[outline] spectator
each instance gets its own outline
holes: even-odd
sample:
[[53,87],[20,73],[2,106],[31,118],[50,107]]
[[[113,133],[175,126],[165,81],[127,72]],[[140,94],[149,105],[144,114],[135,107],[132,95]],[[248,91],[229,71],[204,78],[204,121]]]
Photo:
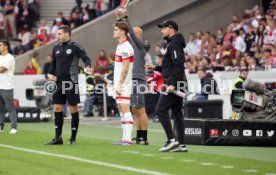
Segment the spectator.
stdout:
[[245,36],[244,30],[242,29],[239,30],[239,35],[236,39],[235,42],[235,46],[234,46],[236,50],[240,51],[240,52],[244,53],[246,49],[246,45],[244,40]]
[[274,54],[272,56],[272,50],[268,49],[267,49],[263,52],[265,52],[265,56],[266,58],[264,59],[268,60],[266,62],[266,69],[269,70],[272,68],[273,69],[275,69],[276,67],[276,59],[275,52],[275,48],[273,48],[273,50]]
[[17,20],[17,29],[21,29],[22,27],[26,25],[28,26],[28,30],[31,30],[33,26],[33,17],[34,13],[32,11],[29,7],[27,2],[25,1],[27,0],[20,0],[18,4],[17,3],[18,11],[18,16],[16,22]]
[[32,60],[29,60],[28,63],[27,67],[25,67],[23,74],[26,75],[33,75],[37,74],[37,70],[35,68],[32,63]]
[[266,40],[267,38],[264,33],[265,31],[265,25],[261,24],[260,24],[258,28],[257,33],[256,45],[259,47],[263,47],[264,42],[265,38]]
[[53,25],[51,26],[55,26],[56,22],[56,19],[59,18],[60,18],[63,25],[68,25],[69,26],[70,25],[68,20],[64,17],[63,12],[58,12],[57,14],[57,18],[53,21]]
[[97,0],[92,0],[88,3],[89,5],[89,16],[90,20],[92,20],[96,18],[98,16],[96,15],[95,2]]
[[96,13],[97,17],[98,17],[104,14],[108,11],[109,5],[109,0],[96,0]]
[[216,41],[218,45],[219,43],[221,45],[223,43],[224,33],[223,29],[221,28],[220,27],[217,31],[217,36],[216,39],[217,37]]
[[194,33],[190,33],[189,38],[189,40],[187,44],[185,49],[185,53],[189,56],[195,56],[197,55],[196,44],[195,35]]
[[224,56],[223,59],[224,70],[227,71],[232,71],[233,69],[233,65],[231,60],[229,56]]
[[245,35],[246,51],[247,52],[251,52],[249,53],[254,54],[253,50],[252,50],[255,45],[256,45],[256,33],[255,35],[253,26],[249,26],[248,29],[248,31],[246,35]]
[[196,66],[194,66],[192,62],[190,61],[192,60],[189,60],[185,62],[186,67],[189,73],[190,74],[197,73]]
[[240,23],[239,16],[235,15],[234,16],[233,14],[232,19],[230,26],[231,26],[233,31],[235,31],[239,30],[240,26],[241,28]]
[[145,56],[146,65],[147,64],[153,64],[153,61],[151,55],[147,52]]
[[5,20],[3,20],[4,26],[4,33],[5,37],[8,37],[8,25],[9,23],[10,27],[12,33],[12,37],[15,38],[16,38],[16,33],[15,18],[14,14],[15,4],[13,0],[5,0],[3,4],[3,9],[2,9],[4,17],[3,19]]
[[43,75],[44,73],[46,80],[47,78],[47,74],[49,73],[50,67],[51,64],[53,59],[52,56],[53,55],[48,55],[47,58],[47,62],[44,64],[43,69]]
[[251,57],[248,68],[249,68],[250,71],[259,71],[263,70],[258,64],[258,60],[256,58],[252,57]]
[[94,93],[95,79],[94,75],[92,74],[90,75],[86,75],[86,92],[87,92],[84,104],[84,112],[85,112],[84,116],[87,117],[93,117],[93,105],[95,100],[96,94]]
[[82,10],[82,22],[83,24],[86,23],[91,20],[90,18],[89,9],[89,5],[87,3],[83,3],[81,4]]
[[42,74],[42,70],[40,65],[39,62],[39,53],[37,52],[36,51],[33,55],[32,59],[31,59],[33,67],[37,70],[37,74]]
[[39,18],[39,0],[28,0],[28,3],[29,7],[33,13],[32,17],[33,21],[40,19]]
[[41,35],[43,32],[44,30],[46,34],[50,34],[50,28],[47,24],[45,20],[41,20],[40,23],[40,25],[38,29],[38,35]]
[[63,25],[62,20],[61,18],[56,18],[55,23],[55,24],[52,28],[51,32],[52,38],[56,38],[57,34],[57,29],[58,31],[59,26]]
[[13,50],[13,54],[16,56],[20,55],[26,52],[26,50],[23,46],[22,44],[22,40],[18,39],[16,41],[16,45]]
[[214,47],[215,49],[216,45],[216,42],[214,38],[212,37],[210,32],[208,31],[209,32],[205,32],[202,42],[202,52],[204,55],[205,56],[209,56],[210,53],[212,53]]
[[21,30],[21,31],[18,35],[18,39],[22,40],[22,44],[25,49],[28,50],[32,48],[31,43],[31,34],[29,30],[28,29],[27,25],[24,25],[22,29]]
[[96,61],[95,69],[95,73],[97,73],[104,74],[109,72],[108,68],[109,62],[107,58],[105,50],[104,51],[103,49],[99,51],[99,57]]
[[249,14],[245,14],[244,16],[244,20],[242,24],[242,29],[243,27],[244,31],[248,31],[248,27],[252,25],[250,15]]
[[203,68],[199,68],[198,73],[198,77],[200,78],[201,88],[201,92],[195,95],[197,96],[193,97],[193,100],[208,100],[208,95],[213,94],[219,94],[217,90],[217,84],[215,80],[214,78],[213,80],[213,75],[210,73],[206,73],[206,70]]
[[224,44],[228,42],[228,41],[232,42],[234,38],[233,33],[232,27],[230,25],[229,27],[228,25],[227,30],[224,36],[223,41],[223,45],[226,45]]
[[70,25],[71,29],[74,29],[82,25],[83,23],[82,18],[81,20],[80,12],[78,11],[74,12],[73,12],[70,18]]
[[195,52],[197,53],[201,52],[202,48],[202,35],[203,35],[201,31],[197,31],[196,34],[196,51]]
[[240,62],[240,69],[248,69],[248,63],[244,60],[246,59],[242,59]]
[[267,35],[268,43],[269,44],[275,45],[276,43],[276,30],[275,23],[276,22],[272,21],[268,23],[268,30],[266,31]]

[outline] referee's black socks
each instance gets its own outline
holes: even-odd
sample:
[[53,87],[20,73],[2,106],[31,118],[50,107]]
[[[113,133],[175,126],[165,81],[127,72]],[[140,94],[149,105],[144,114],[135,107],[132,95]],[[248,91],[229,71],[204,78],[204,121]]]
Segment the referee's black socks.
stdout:
[[55,112],[55,134],[56,134],[55,138],[57,138],[57,139],[61,137],[62,133],[63,121],[63,112]]
[[71,139],[76,140],[77,130],[78,132],[79,120],[79,112],[75,112],[77,113],[71,113],[72,117],[71,124],[72,133],[71,135]]
[[137,130],[137,133],[136,138],[138,139],[139,138],[143,138],[145,142],[146,140],[147,142],[147,130]]

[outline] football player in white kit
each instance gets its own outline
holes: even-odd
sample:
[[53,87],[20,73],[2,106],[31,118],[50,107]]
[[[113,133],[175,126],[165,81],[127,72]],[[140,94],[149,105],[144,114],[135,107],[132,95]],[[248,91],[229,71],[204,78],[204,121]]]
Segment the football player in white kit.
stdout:
[[121,125],[123,130],[123,134],[122,139],[118,142],[113,144],[120,145],[131,145],[131,134],[133,126],[133,119],[132,115],[130,111],[130,101],[132,86],[132,72],[134,57],[134,52],[133,48],[127,39],[127,35],[129,30],[127,23],[123,22],[118,22],[114,24],[114,30],[113,32],[114,38],[118,40],[118,44],[115,55],[114,78],[113,86],[114,90],[114,97],[116,100],[120,114],[121,120]]

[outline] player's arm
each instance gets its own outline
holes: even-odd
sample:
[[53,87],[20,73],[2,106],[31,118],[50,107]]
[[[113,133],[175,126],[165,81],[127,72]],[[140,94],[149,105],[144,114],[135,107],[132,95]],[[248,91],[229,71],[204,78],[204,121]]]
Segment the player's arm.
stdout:
[[123,67],[121,72],[121,76],[119,77],[121,77],[119,83],[121,86],[123,84],[128,73],[129,69],[130,60],[128,59],[127,59],[123,61]]

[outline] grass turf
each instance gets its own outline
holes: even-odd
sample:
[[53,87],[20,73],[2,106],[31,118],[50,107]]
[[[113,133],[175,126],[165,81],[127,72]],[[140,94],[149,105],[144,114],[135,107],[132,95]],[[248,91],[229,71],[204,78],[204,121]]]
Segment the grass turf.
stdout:
[[[65,123],[63,133],[64,145],[54,146],[45,146],[43,144],[51,140],[54,134],[53,123],[40,123],[30,124],[26,123],[19,125],[19,132],[15,135],[9,135],[7,128],[4,134],[0,134],[0,144],[8,145],[51,153],[74,156],[80,158],[119,165],[168,174],[209,175],[218,175],[261,174],[263,175],[276,174],[276,148],[248,147],[229,147],[207,146],[196,146],[188,145],[189,153],[161,153],[157,151],[163,144],[165,140],[165,135],[162,131],[160,124],[151,124],[149,128],[153,129],[149,133],[150,146],[137,145],[125,146],[115,146],[111,143],[119,140],[121,133],[121,128],[94,124],[81,124],[78,136],[77,145],[67,145],[66,142],[70,135],[69,123]],[[0,174],[14,175],[23,174],[29,175],[36,174],[44,175],[53,174],[63,175],[102,174],[143,174],[131,171],[92,164],[87,163],[74,160],[69,160],[64,158],[54,157],[5,148],[0,146]]]

